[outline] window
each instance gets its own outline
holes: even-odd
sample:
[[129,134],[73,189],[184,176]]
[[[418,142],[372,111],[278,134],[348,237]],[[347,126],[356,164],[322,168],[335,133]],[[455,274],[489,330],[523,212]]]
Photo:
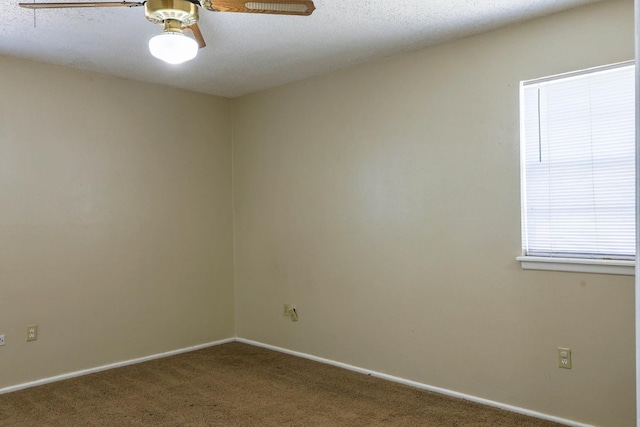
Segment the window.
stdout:
[[[618,274],[633,274],[635,251],[635,71],[633,63],[625,63],[521,83],[521,166],[523,257],[518,258],[525,268],[603,272]],[[613,265],[614,270],[604,271],[598,266]]]

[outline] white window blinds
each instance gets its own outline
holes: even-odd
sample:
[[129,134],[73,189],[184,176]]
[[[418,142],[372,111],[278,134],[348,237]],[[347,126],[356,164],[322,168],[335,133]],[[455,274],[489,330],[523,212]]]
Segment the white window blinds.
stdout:
[[627,64],[588,70],[583,72],[521,83],[521,149],[523,240],[524,254],[532,256],[563,257],[602,259],[635,259],[635,98],[634,65]]

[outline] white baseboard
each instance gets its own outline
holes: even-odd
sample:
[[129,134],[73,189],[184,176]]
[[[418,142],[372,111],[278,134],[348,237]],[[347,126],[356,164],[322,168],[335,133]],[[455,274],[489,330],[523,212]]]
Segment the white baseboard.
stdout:
[[235,341],[272,350],[330,365],[398,383],[411,386],[416,388],[430,391],[498,408],[512,412],[558,423],[574,427],[593,427],[593,426],[553,416],[530,410],[494,401],[429,385],[358,367],[312,355],[270,345],[242,338],[237,337]]
[[83,370],[68,373],[29,382],[3,388],[0,389],[0,394],[8,393],[28,388],[68,379],[107,370],[140,363],[156,359],[163,358],[179,354],[219,345],[235,341],[235,337],[221,340],[166,352],[143,357],[110,364]]
[[498,402],[425,384],[394,376],[315,356],[242,338],[235,337],[152,355],[97,367],[73,372],[11,386],[0,389],[0,395],[28,388],[116,368],[135,364],[219,345],[235,341],[315,361],[386,380],[466,400],[475,402],[509,411],[574,427],[593,427],[590,425],[581,423]]

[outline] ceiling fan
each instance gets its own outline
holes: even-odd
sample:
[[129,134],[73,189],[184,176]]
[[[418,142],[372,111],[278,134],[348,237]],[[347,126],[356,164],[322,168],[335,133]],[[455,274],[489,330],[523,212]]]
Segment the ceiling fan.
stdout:
[[[152,55],[168,63],[177,64],[193,59],[197,54],[198,49],[207,46],[198,26],[198,5],[212,12],[234,12],[308,16],[316,9],[312,0],[261,0],[257,1],[243,0],[146,0],[138,1],[67,2],[59,3],[19,3],[20,7],[32,9],[80,8],[91,7],[133,7],[144,6],[146,19],[155,24],[164,25],[163,33],[152,38],[149,42],[149,48]],[[189,29],[192,33],[195,40],[184,35],[183,29]]]

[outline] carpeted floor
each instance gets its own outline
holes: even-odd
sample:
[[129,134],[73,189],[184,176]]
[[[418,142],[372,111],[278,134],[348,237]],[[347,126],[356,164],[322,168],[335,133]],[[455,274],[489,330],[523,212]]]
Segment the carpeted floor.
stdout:
[[66,426],[89,425],[128,426],[148,425],[159,426],[458,426],[478,427],[491,426],[557,426],[557,424],[405,386],[315,362],[240,343],[232,343],[193,352],[89,375],[7,394],[0,395],[0,426]]

